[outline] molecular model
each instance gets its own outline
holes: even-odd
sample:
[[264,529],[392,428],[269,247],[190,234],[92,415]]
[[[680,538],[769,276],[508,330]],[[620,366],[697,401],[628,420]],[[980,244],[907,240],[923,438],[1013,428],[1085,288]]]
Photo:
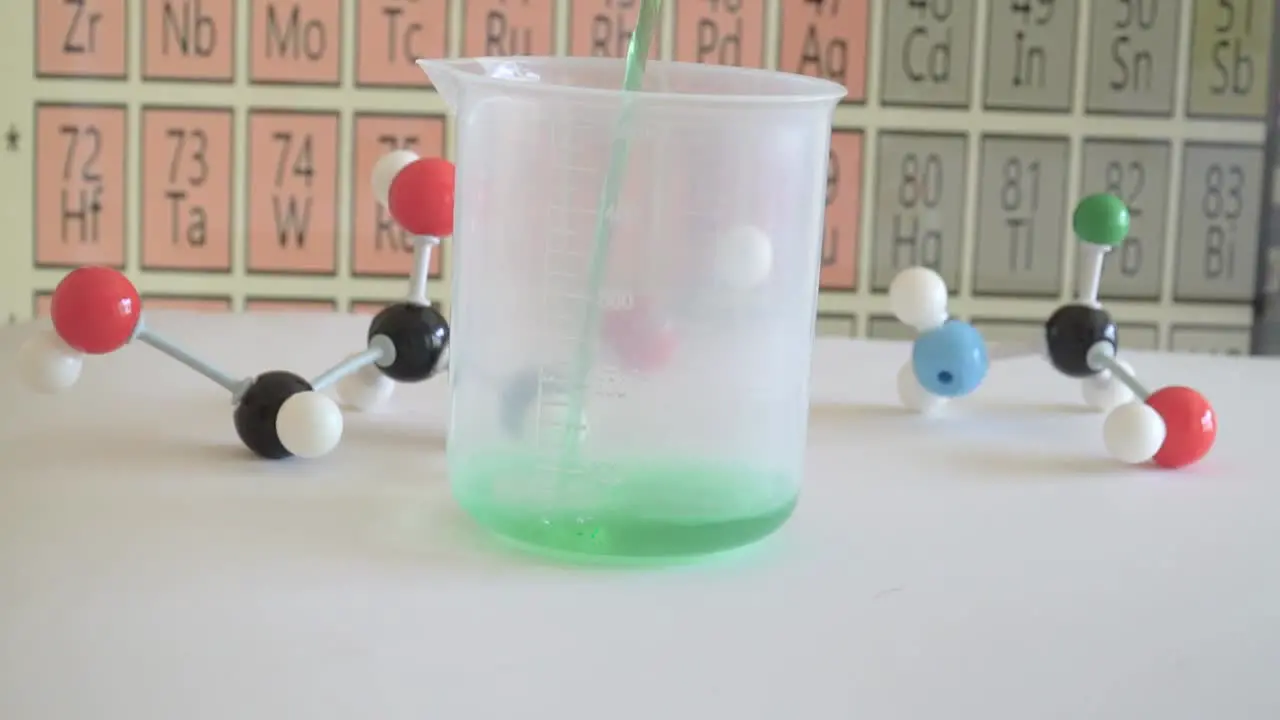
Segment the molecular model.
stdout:
[[1116,324],[1097,299],[1106,253],[1123,242],[1129,232],[1129,212],[1121,200],[1107,193],[1085,197],[1073,212],[1073,229],[1080,243],[1080,284],[1077,301],[1060,307],[1046,320],[1043,340],[1033,343],[1005,343],[988,346],[980,332],[971,325],[947,315],[948,289],[939,274],[925,267],[908,268],[895,277],[889,289],[893,315],[919,333],[913,345],[911,358],[898,373],[897,386],[903,404],[920,412],[931,412],[949,400],[973,393],[986,377],[991,360],[1043,355],[1060,374],[1081,380],[1084,400],[1093,410],[1108,412],[1103,429],[1104,443],[1110,455],[1123,462],[1133,464],[1151,462],[1163,468],[1178,468],[1193,464],[1206,455],[1215,441],[1218,421],[1208,401],[1196,391],[1182,386],[1167,387],[1151,392],[1138,382],[1132,367],[1117,357],[1118,337]]
[[407,300],[384,307],[369,323],[366,349],[347,358],[309,381],[294,373],[277,369],[242,380],[219,370],[147,327],[138,290],[125,275],[109,267],[81,267],[66,275],[54,290],[51,307],[52,329],[26,341],[19,354],[19,375],[28,387],[47,394],[68,389],[79,379],[85,355],[105,355],[135,341],[147,344],[226,389],[232,396],[235,432],[246,447],[261,458],[320,457],[332,451],[340,441],[344,426],[341,410],[322,391],[335,384],[339,399],[354,409],[369,409],[388,398],[396,382],[422,382],[446,367],[450,328],[444,317],[427,301],[427,280],[432,249],[453,230],[454,168],[446,159],[421,158],[408,151],[395,151],[381,158],[373,170],[372,185],[376,199],[414,240],[413,268]]

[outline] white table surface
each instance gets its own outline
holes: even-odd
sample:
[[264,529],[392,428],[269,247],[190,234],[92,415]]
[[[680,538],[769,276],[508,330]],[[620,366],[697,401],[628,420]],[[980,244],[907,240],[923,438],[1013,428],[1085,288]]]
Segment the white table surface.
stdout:
[[[896,410],[893,379],[907,345],[822,340],[817,355],[809,472],[800,509],[781,533],[760,546],[703,563],[665,569],[590,569],[559,566],[514,553],[473,527],[450,501],[442,453],[446,387],[442,381],[400,392],[383,415],[350,416],[343,446],[322,461],[273,463],[248,459],[234,436],[227,397],[216,388],[143,346],[91,361],[75,391],[55,398],[30,396],[7,374],[0,381],[0,717],[4,720],[565,720],[916,719],[939,720],[1223,720],[1280,718],[1280,483],[1274,459],[1280,438],[1271,409],[1280,401],[1280,361],[1129,354],[1146,382],[1195,385],[1214,401],[1222,421],[1218,447],[1199,467],[1183,473],[1119,467],[1104,457],[1100,417],[1080,411],[1078,386],[1032,358],[997,366],[987,386],[943,419],[926,420]],[[150,324],[238,373],[286,368],[310,375],[359,346],[368,319],[350,316],[200,316],[160,314]],[[28,327],[0,330],[0,361],[7,367]]]

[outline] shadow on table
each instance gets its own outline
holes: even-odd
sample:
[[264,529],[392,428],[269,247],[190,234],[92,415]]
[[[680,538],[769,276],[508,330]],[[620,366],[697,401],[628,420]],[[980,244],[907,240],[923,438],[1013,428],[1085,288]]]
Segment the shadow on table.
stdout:
[[415,422],[375,415],[353,416],[348,414],[342,444],[358,444],[363,450],[378,450],[442,453],[446,450],[446,428],[421,422]]
[[976,479],[982,482],[1050,482],[1108,480],[1127,468],[1116,461],[1104,455],[1091,454],[1087,448],[1081,448],[1074,452],[1069,448],[1061,452],[1027,452],[1014,447],[992,448],[952,448],[945,449],[948,464],[964,468],[963,478],[971,480]]
[[143,428],[130,425],[95,424],[90,427],[64,427],[53,433],[37,429],[28,434],[15,433],[14,442],[22,448],[21,452],[8,454],[6,461],[21,474],[22,465],[55,465],[65,475],[126,473],[144,475],[160,471],[173,476],[182,468],[194,474],[209,470],[234,469],[259,460],[236,440],[233,428],[228,428],[229,440],[205,437],[180,431],[173,432],[164,428]]
[[[1076,482],[1116,478],[1117,473],[1142,471],[1124,466],[1106,455],[1101,442],[1101,427],[1105,414],[1094,412],[1082,404],[1056,403],[984,402],[978,398],[957,401],[926,415],[896,405],[839,403],[815,404],[811,410],[811,443],[822,449],[832,445],[844,445],[840,452],[847,452],[849,442],[861,443],[863,454],[895,456],[909,450],[917,472],[933,473],[960,482]],[[1098,440],[1096,444],[1075,442],[1068,438],[1078,438],[1079,423],[1087,423]]]
[[398,522],[387,524],[376,533],[377,541],[366,548],[372,553],[370,559],[378,563],[393,562],[465,574],[505,574],[509,572],[586,572],[612,574],[675,572],[696,568],[700,572],[715,570],[728,572],[770,564],[785,555],[783,537],[776,536],[750,546],[708,556],[666,559],[615,560],[549,553],[504,539],[485,529],[473,520],[449,497],[438,496],[415,507],[406,507]]
[[1094,415],[1103,416],[1082,403],[1046,403],[1007,401],[987,401],[980,403],[976,403],[973,412],[978,413],[986,413],[999,416],[1038,415]]
[[1082,404],[1060,403],[1025,403],[1009,401],[987,402],[967,399],[954,400],[930,415],[925,415],[897,404],[857,403],[813,403],[810,412],[812,418],[828,420],[875,420],[898,417],[909,417],[940,421],[955,420],[979,420],[984,414],[992,417],[1030,415],[1090,415],[1099,414]]
[[918,414],[900,405],[855,403],[814,402],[810,407],[810,418],[815,421],[834,422],[845,422],[878,421],[887,418],[905,418],[914,417]]

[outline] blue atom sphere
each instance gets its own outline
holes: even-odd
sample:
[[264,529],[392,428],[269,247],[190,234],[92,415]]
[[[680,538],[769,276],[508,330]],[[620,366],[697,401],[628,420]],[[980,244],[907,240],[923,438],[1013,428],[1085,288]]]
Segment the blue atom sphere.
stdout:
[[931,394],[942,397],[959,397],[975,391],[985,377],[989,366],[986,344],[980,332],[967,322],[950,320],[938,328],[921,334],[914,343],[912,354],[913,370],[920,385]]

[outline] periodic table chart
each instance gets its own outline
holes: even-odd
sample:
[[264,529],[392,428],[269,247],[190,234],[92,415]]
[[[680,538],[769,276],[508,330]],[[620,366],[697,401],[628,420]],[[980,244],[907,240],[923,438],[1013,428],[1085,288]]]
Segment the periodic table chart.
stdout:
[[[953,291],[952,310],[998,340],[1036,335],[1052,309],[1071,297],[1076,267],[1069,215],[1079,196],[1103,190],[1119,194],[1132,207],[1132,235],[1110,258],[1101,289],[1127,347],[1248,354],[1271,183],[1266,138],[1275,2],[1253,0],[666,0],[657,52],[662,58],[781,69],[834,79],[849,88],[832,136],[818,325],[820,334],[893,338],[910,336],[888,313],[887,287],[899,268],[922,263],[938,269]],[[451,154],[453,128],[444,105],[412,61],[416,57],[522,54],[623,55],[639,0],[36,0],[10,3],[0,26],[0,85],[7,91],[0,158],[0,220],[9,237],[0,246],[0,307],[16,320],[43,314],[52,289],[69,267],[98,262],[127,270],[149,306],[224,311],[295,309],[363,312],[404,294],[411,247],[374,201],[367,180],[376,158],[394,147],[412,147],[422,154]],[[450,241],[433,258],[431,296],[447,305]]]

